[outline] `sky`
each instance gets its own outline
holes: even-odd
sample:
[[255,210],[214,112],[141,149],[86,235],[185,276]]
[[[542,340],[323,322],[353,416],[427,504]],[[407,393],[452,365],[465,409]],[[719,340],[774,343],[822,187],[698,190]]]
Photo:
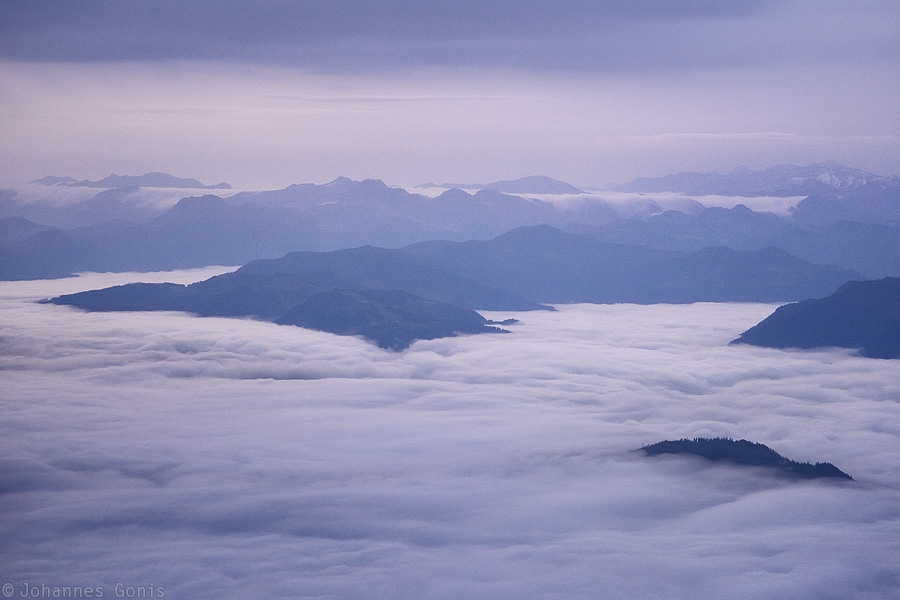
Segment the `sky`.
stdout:
[[[69,307],[34,303],[43,297],[135,281],[192,282],[226,270],[210,267],[186,272],[138,274],[90,274],[59,280],[0,282],[0,371],[0,581],[18,598],[26,586],[102,588],[104,598],[143,587],[145,597],[206,598],[563,599],[630,598],[773,600],[886,599],[900,589],[896,558],[900,553],[900,390],[894,361],[863,359],[846,350],[789,351],[727,344],[775,308],[764,304],[568,305],[556,312],[488,313],[493,318],[518,317],[509,334],[419,341],[402,353],[388,352],[360,339],[243,319],[198,318],[176,313],[85,313]],[[762,442],[792,460],[833,463],[856,481],[789,481],[756,469],[715,465],[691,457],[645,457],[634,450],[661,439],[723,435]]]
[[428,181],[492,181],[543,173],[584,187],[685,170],[725,171],[741,164],[753,168],[834,160],[883,175],[900,174],[900,5],[892,0],[764,0],[738,3],[727,0],[572,1],[566,2],[440,0],[426,3],[407,1],[164,1],[153,2],[5,0],[0,9],[0,182],[22,182],[49,174],[83,179],[158,171],[244,188],[273,189],[300,182],[324,183],[338,176],[381,178],[391,185],[414,185]]

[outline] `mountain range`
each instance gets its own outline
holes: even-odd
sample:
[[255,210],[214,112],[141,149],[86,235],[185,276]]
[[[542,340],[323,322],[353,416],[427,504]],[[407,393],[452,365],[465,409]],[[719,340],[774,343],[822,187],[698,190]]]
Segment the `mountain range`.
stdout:
[[[588,235],[602,242],[677,252],[692,252],[716,245],[753,253],[772,246],[811,263],[858,271],[864,277],[900,276],[900,186],[895,179],[858,172],[851,186],[849,176],[822,178],[821,167],[774,167],[784,180],[831,186],[827,195],[806,197],[798,202],[790,215],[752,210],[740,204],[731,208],[705,207],[687,196],[670,196],[667,210],[660,199],[636,193],[623,201],[586,194],[566,196],[572,200],[554,202],[484,188],[474,193],[452,188],[433,198],[390,187],[377,180],[354,181],[341,177],[325,185],[297,184],[281,190],[173,198],[171,204],[150,201],[165,190],[131,186],[106,189],[92,196],[84,196],[83,187],[36,187],[76,195],[65,201],[41,202],[12,188],[0,190],[0,279],[55,277],[86,270],[142,270],[190,267],[211,264],[242,264],[257,258],[274,258],[295,250],[326,251],[368,245],[391,248],[435,240],[488,241],[520,226],[549,225],[569,232]],[[548,183],[546,178],[524,178],[513,183],[537,189]]]
[[689,195],[703,196],[707,195],[752,197],[765,196],[819,196],[834,197],[873,186],[897,185],[898,177],[884,177],[829,161],[806,166],[779,165],[763,170],[755,170],[740,166],[725,174],[715,173],[682,172],[657,178],[639,178],[628,183],[609,187],[617,191],[649,193],[658,192],[677,192]]
[[134,284],[52,298],[49,302],[98,311],[185,311],[204,316],[242,316],[308,327],[345,335],[361,335],[386,348],[403,349],[413,341],[461,333],[496,332],[475,310],[515,311],[549,309],[544,303],[617,302],[770,301],[807,296],[838,285],[853,274],[837,268],[812,265],[776,249],[753,252],[734,251],[727,248],[710,248],[694,253],[679,253],[610,244],[545,226],[521,227],[487,242],[429,242],[394,250],[368,246],[328,252],[295,252],[278,259],[257,259],[234,271],[187,286],[171,284]]
[[[325,185],[297,184],[281,190],[186,197],[148,217],[142,184],[196,185],[200,182],[153,173],[138,177],[113,176],[92,184],[114,186],[68,204],[69,215],[90,214],[101,222],[71,229],[42,224],[11,214],[0,220],[0,279],[21,279],[65,276],[78,271],[159,270],[217,264],[245,264],[238,271],[189,286],[147,285],[99,291],[53,300],[95,310],[182,310],[202,315],[245,316],[321,328],[336,333],[362,335],[387,348],[403,348],[414,340],[491,329],[475,310],[538,310],[557,303],[679,303],[705,301],[789,302],[827,296],[847,281],[900,275],[900,228],[891,221],[900,204],[898,178],[885,178],[832,164],[776,168],[761,172],[741,169],[725,175],[680,174],[651,183],[637,179],[634,188],[702,181],[726,185],[757,193],[828,188],[827,192],[801,199],[790,214],[755,211],[740,203],[731,208],[705,207],[688,197],[671,210],[639,195],[627,213],[566,183],[540,176],[493,183],[473,193],[452,187],[434,198],[387,186],[382,181],[339,178]],[[15,190],[0,191],[0,214],[30,203],[17,201]],[[65,192],[83,187],[82,182],[45,180],[40,182]],[[858,345],[864,354],[885,353],[868,342]],[[537,200],[519,193],[550,194]],[[134,219],[115,218],[121,214],[145,215]],[[753,343],[749,332],[740,340]]]
[[491,240],[460,242],[434,241],[407,246],[401,249],[423,261],[513,294],[541,303],[589,302],[594,303],[680,303],[702,301],[748,301],[773,302],[792,297],[804,298],[828,292],[848,279],[860,275],[850,270],[812,264],[773,247],[753,251],[733,250],[722,245],[691,252],[652,249],[642,246],[604,242],[589,236],[569,233],[546,225],[518,228]]
[[[796,258],[777,248],[747,251],[714,246],[693,252],[679,252],[603,242],[590,236],[568,233],[546,225],[517,228],[489,241],[450,242],[444,241],[424,242],[393,250],[368,246],[328,252],[293,252],[281,258],[252,261],[237,271],[242,274],[287,272],[301,276],[306,282],[329,289],[400,289],[433,300],[486,310],[529,310],[547,303],[592,302],[678,303],[701,301],[789,301],[827,294],[843,282],[860,277],[858,272],[836,267],[818,265]],[[158,238],[144,238],[147,244],[139,247],[145,254],[118,255],[119,265],[134,264],[152,265],[165,258],[174,260],[182,249],[176,242],[164,248]],[[180,244],[204,244],[207,238],[188,229],[192,235],[175,240]],[[121,237],[139,237],[142,231],[123,225]],[[231,240],[247,234],[246,229],[234,230]],[[114,256],[111,250],[103,250],[99,256]],[[43,232],[45,238],[52,238],[55,232]]]
[[100,188],[146,187],[193,189],[231,189],[230,184],[223,182],[213,185],[205,185],[193,178],[180,178],[164,173],[153,172],[138,176],[123,176],[112,174],[98,181],[84,180],[79,181],[69,176],[47,176],[31,182],[49,186],[66,186]]

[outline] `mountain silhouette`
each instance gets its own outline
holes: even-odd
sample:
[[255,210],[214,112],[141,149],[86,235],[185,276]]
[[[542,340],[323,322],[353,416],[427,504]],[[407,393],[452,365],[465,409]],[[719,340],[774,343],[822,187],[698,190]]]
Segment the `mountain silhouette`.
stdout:
[[310,285],[291,275],[279,275],[220,277],[187,286],[169,283],[137,283],[55,297],[44,302],[72,306],[90,311],[185,311],[201,316],[254,317],[284,325],[293,325],[343,335],[359,335],[386,349],[402,351],[418,339],[431,339],[466,333],[506,333],[503,329],[492,326],[486,319],[473,310],[429,300],[398,290],[326,290]]
[[[740,204],[731,209],[703,206],[686,196],[670,205],[678,210],[664,210],[652,197],[635,195],[622,204],[587,193],[558,204],[491,189],[471,192],[452,188],[433,198],[408,192],[375,179],[354,181],[342,176],[327,184],[296,184],[280,190],[178,198],[178,188],[149,190],[134,185],[104,189],[89,197],[90,189],[59,183],[68,189],[45,192],[66,202],[32,202],[35,185],[25,192],[0,188],[0,217],[16,217],[56,229],[50,237],[41,229],[0,239],[0,279],[62,276],[81,271],[163,270],[217,264],[243,264],[254,259],[279,257],[293,251],[329,251],[368,245],[385,248],[397,248],[434,240],[487,242],[520,227],[546,225],[622,247],[623,259],[612,257],[608,270],[626,269],[634,248],[643,246],[643,254],[672,250],[672,258],[718,245],[739,252],[756,252],[772,246],[815,265],[831,265],[857,273],[843,280],[900,275],[900,179],[880,177],[838,165],[773,168],[772,181],[816,181],[833,192],[803,199],[790,215],[754,211]],[[824,294],[832,290],[807,288],[783,297],[744,295],[745,299],[797,300]],[[621,298],[665,298],[661,295],[625,289]],[[524,183],[547,183],[546,178],[523,178]],[[116,180],[103,185],[118,185],[127,181]],[[47,184],[66,178],[49,178]]]
[[779,348],[801,348],[838,347],[858,349],[862,356],[874,358],[900,358],[900,278],[888,277],[873,281],[852,281],[843,285],[828,297],[803,301],[782,306],[761,322],[743,333],[733,343]]
[[773,196],[780,197],[817,195],[822,196],[834,196],[861,188],[870,184],[891,181],[897,178],[883,177],[857,169],[847,167],[835,162],[824,162],[806,166],[778,165],[761,171],[739,167],[726,174],[716,173],[683,172],[656,178],[640,178],[612,188],[619,191],[651,193],[658,192],[676,192],[691,195],[710,195],[755,197],[760,196]]
[[431,261],[425,261],[402,250],[397,250],[365,246],[357,248],[320,253],[314,252],[294,252],[278,259],[252,261],[239,269],[235,275],[256,274],[291,274],[312,285],[325,289],[397,289],[435,301],[476,309],[489,310],[533,310],[546,308],[524,296],[498,289],[490,284],[474,281],[464,274],[445,269]]
[[830,463],[801,463],[786,458],[765,445],[742,439],[736,441],[729,438],[696,438],[692,439],[667,440],[642,447],[641,450],[646,454],[652,456],[664,454],[690,454],[700,456],[712,461],[722,461],[737,465],[755,466],[768,468],[791,478],[801,479],[824,478],[836,478],[853,480],[851,476],[845,473]]
[[506,180],[498,181],[484,185],[483,189],[490,189],[509,194],[584,194],[584,191],[567,183],[549,177],[541,176],[530,176],[512,180]]
[[469,305],[501,309],[528,310],[545,308],[537,304],[422,264],[402,251],[363,247],[356,249],[326,253],[292,253],[280,259],[254,261],[235,271],[189,285],[137,283],[55,297],[45,302],[72,306],[91,311],[184,311],[203,316],[249,317],[321,330],[342,335],[360,335],[385,348],[397,350],[407,347],[416,339],[430,339],[462,333],[501,333]]
[[402,249],[421,260],[470,279],[540,303],[592,302],[677,303],[704,301],[775,301],[788,298],[798,299],[828,292],[849,279],[858,278],[859,273],[843,269],[811,264],[772,247],[753,251],[738,251],[723,247],[706,248],[695,252],[678,252],[625,244],[602,242],[590,236],[568,233],[547,225],[518,228],[488,241],[451,242],[447,241],[421,242]]
[[64,186],[106,188],[118,188],[131,186],[142,187],[176,188],[193,189],[231,189],[230,185],[224,182],[214,185],[205,185],[193,178],[181,178],[159,172],[153,172],[138,176],[112,174],[98,181],[84,180],[78,181],[71,177],[46,176],[31,182],[51,186]]
[[425,299],[399,290],[335,290],[314,294],[281,317],[276,322],[283,325],[292,325],[344,335],[358,335],[373,341],[380,347],[393,350],[403,350],[417,340],[441,338],[463,333],[498,333],[507,331],[489,325],[487,320],[475,311]]

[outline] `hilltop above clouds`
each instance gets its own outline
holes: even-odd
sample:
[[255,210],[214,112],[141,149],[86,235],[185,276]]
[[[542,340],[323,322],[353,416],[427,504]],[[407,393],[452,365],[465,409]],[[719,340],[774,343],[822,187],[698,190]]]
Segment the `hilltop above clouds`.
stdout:
[[385,348],[404,349],[416,340],[444,337],[458,333],[482,333],[498,331],[474,310],[532,310],[548,308],[542,304],[583,302],[678,303],[705,301],[773,301],[806,297],[832,289],[855,274],[832,267],[815,266],[776,249],[750,252],[716,248],[685,254],[609,244],[544,225],[516,229],[488,242],[428,242],[400,249],[384,249],[368,246],[322,253],[297,251],[278,259],[252,261],[238,270],[187,286],[164,283],[145,283],[83,292],[54,298],[48,301],[95,311],[187,311],[203,316],[248,316],[345,335],[361,335]]
[[828,297],[803,301],[782,306],[760,323],[741,334],[734,342],[774,348],[811,348],[838,347],[858,349],[861,355],[876,358],[900,358],[900,278],[889,277],[876,281],[850,281]]
[[738,167],[727,173],[710,173],[685,172],[654,178],[639,178],[625,184],[616,185],[609,188],[619,191],[651,193],[669,191],[692,195],[708,195],[752,197],[759,196],[803,196],[816,195],[833,196],[857,190],[869,185],[898,184],[900,178],[879,176],[862,170],[845,166],[833,161],[804,166],[790,165],[778,165],[762,170],[755,170],[744,167]]

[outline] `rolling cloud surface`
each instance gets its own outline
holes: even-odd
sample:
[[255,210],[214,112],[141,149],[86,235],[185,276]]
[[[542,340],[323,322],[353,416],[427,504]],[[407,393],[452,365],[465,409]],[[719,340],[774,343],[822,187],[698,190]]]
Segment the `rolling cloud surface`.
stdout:
[[[390,353],[358,339],[246,320],[201,318],[175,313],[90,313],[33,302],[43,297],[134,280],[198,281],[225,267],[166,274],[90,274],[68,280],[0,283],[0,370],[0,585],[99,586],[112,598],[117,585],[160,589],[170,598],[816,598],[889,598],[900,589],[900,419],[895,361],[864,360],[845,351],[788,352],[727,344],[741,332],[770,313],[774,306],[754,304],[563,306],[555,313],[521,313],[511,335],[462,337],[418,342],[404,353]],[[684,457],[645,458],[633,450],[663,438],[729,436],[763,442],[793,460],[831,462],[857,479],[852,483],[789,481],[756,471],[715,465]]]

